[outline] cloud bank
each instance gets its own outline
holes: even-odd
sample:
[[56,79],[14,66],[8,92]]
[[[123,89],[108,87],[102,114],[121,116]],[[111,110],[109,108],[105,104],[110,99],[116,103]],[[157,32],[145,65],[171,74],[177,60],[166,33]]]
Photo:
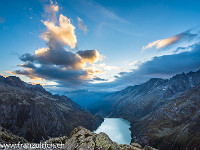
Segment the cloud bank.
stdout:
[[[200,43],[197,43],[187,47],[180,47],[176,49],[184,49],[184,51],[183,52],[169,55],[157,56],[152,58],[152,59],[145,62],[139,64],[137,68],[129,72],[121,72],[117,75],[115,77],[115,81],[108,83],[102,83],[94,85],[88,85],[88,89],[90,90],[94,90],[95,89],[99,91],[99,90],[106,91],[112,91],[121,90],[127,87],[128,86],[132,86],[134,85],[143,83],[151,78],[169,78],[177,74],[184,72],[186,73],[190,71],[196,71],[200,69]],[[185,49],[190,49],[190,51],[185,51]]]

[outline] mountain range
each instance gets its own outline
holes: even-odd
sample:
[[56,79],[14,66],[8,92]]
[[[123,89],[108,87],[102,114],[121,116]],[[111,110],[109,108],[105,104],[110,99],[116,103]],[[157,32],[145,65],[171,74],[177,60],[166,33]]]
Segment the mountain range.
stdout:
[[184,73],[178,74],[169,79],[153,78],[142,84],[128,87],[126,89],[111,94],[102,99],[102,101],[95,106],[92,110],[93,113],[100,115],[103,117],[109,117],[124,118],[130,121],[131,123],[132,142],[137,142],[143,145],[149,145],[163,150],[176,149],[200,149],[200,142],[199,129],[200,123],[199,119],[200,101],[200,70],[194,72]]
[[[86,146],[88,146],[88,141],[91,137],[94,141],[89,142],[96,142],[99,136],[85,129],[93,131],[102,123],[104,117],[121,118],[127,119],[131,124],[131,132],[132,142],[138,143],[143,147],[147,145],[163,150],[183,150],[188,149],[195,150],[200,149],[200,69],[199,71],[178,74],[169,79],[153,78],[142,84],[128,87],[123,90],[111,93],[80,91],[71,92],[70,96],[76,98],[76,100],[83,108],[66,96],[54,95],[47,91],[40,85],[34,85],[28,84],[13,76],[5,77],[0,76],[0,121],[1,127],[18,136],[24,138],[16,138],[23,141],[27,139],[27,142],[36,142],[48,140],[50,138],[65,136],[70,136],[66,145],[74,148],[78,147],[81,149],[77,143],[80,139],[87,143]],[[112,143],[106,136],[102,138],[111,145],[120,149],[130,149],[130,146],[123,147]],[[74,138],[73,133],[76,135],[79,131],[85,135],[82,139],[82,135]],[[82,126],[85,128],[80,127],[74,130],[77,126]]]

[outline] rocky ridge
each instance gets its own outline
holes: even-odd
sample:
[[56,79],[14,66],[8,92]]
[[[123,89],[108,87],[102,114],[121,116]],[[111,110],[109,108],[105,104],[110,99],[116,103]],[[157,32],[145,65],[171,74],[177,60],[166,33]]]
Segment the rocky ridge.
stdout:
[[[133,143],[129,145],[123,144],[116,144],[118,143],[112,141],[105,133],[101,133],[97,134],[90,131],[80,126],[79,126],[72,131],[69,137],[69,138],[65,136],[56,138],[53,138],[46,141],[43,143],[54,144],[63,144],[63,145],[62,149],[65,150],[157,150],[153,148],[148,146],[143,147],[136,143]],[[17,136],[11,134],[4,130],[0,134],[0,143],[14,143],[18,142],[23,143],[28,143],[24,139]]]

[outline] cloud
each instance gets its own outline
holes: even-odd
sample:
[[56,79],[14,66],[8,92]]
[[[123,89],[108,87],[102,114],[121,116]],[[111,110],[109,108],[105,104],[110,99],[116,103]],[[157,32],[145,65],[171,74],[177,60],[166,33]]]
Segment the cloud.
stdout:
[[47,16],[47,17],[51,19],[51,21],[56,22],[57,20],[57,16],[56,18],[57,13],[59,10],[59,6],[58,5],[53,3],[53,1],[50,1],[50,5],[45,5],[44,7],[44,11]]
[[93,78],[94,81],[107,81],[109,80],[98,77]]
[[84,25],[83,20],[78,17],[77,18],[79,28],[83,30],[85,34],[86,32],[87,34],[87,27],[88,26]]
[[129,63],[126,63],[130,66],[137,65],[138,63],[138,61],[133,61]]
[[[96,2],[92,0],[84,0],[80,1],[77,1],[79,5],[75,5],[77,6],[75,8],[80,12],[89,18],[95,21],[105,20],[110,21],[115,21],[119,23],[128,23],[128,21],[118,15],[114,12],[108,9]],[[82,6],[82,9],[80,9],[80,6]]]
[[73,70],[65,69],[61,67],[52,65],[42,65],[42,66],[34,68],[35,69],[17,70],[12,73],[17,74],[24,75],[32,79],[41,78],[45,79],[46,80],[52,80],[61,82],[65,82],[66,84],[76,86],[84,83],[86,79],[89,79],[87,71],[83,70]]
[[[74,1],[70,3],[76,10],[78,12],[85,16],[89,19],[93,21],[96,25],[95,26],[97,31],[96,34],[102,33],[102,29],[105,28],[113,30],[127,35],[136,36],[136,35],[131,33],[128,29],[133,27],[133,24],[126,20],[125,18],[118,15],[117,12],[108,9],[97,2],[92,0],[74,0]],[[126,28],[122,28],[122,26],[124,27]]]
[[91,64],[98,61],[100,56],[99,52],[97,50],[93,50],[79,51],[77,53],[73,53],[64,49],[62,46],[57,43],[57,45],[53,47],[43,48],[39,49],[35,51],[35,55],[28,54],[28,53],[21,56],[20,59],[26,63],[23,64],[18,66],[25,68],[25,70],[17,70],[12,73],[17,74],[19,74],[24,75],[31,78],[31,79],[35,79],[35,77],[42,78],[48,80],[56,80],[60,82],[67,82],[71,84],[81,84],[87,81],[94,76],[98,76],[96,75],[103,72],[102,71],[97,69],[97,70],[92,69],[88,66],[86,66],[86,62]]
[[[29,63],[32,62],[37,64],[48,65],[59,65],[69,69],[75,69],[73,70],[83,69],[81,68],[85,67],[86,63],[91,63],[91,64],[96,62],[99,60],[100,56],[99,52],[96,50],[92,50],[78,51],[77,53],[73,53],[64,49],[62,46],[58,44],[57,46],[46,48],[42,48],[35,51],[35,55],[27,54],[29,53],[24,54],[21,56],[20,57],[21,60],[27,63],[28,61]],[[23,66],[25,66],[24,64]]]
[[36,67],[34,64],[28,61],[27,61],[23,64],[17,66],[19,66],[24,68],[28,68],[35,69]]
[[128,72],[120,72],[119,75],[122,76],[128,74]]
[[197,35],[198,34],[193,34],[192,35],[191,30],[187,30],[189,31],[186,31],[175,36],[165,39],[159,39],[161,40],[154,41],[150,43],[146,46],[143,46],[142,50],[144,50],[154,47],[156,47],[156,49],[160,49],[174,44],[181,41],[182,40],[190,40],[196,37]]
[[86,62],[90,62],[91,64],[97,62],[99,60],[100,60],[101,57],[98,51],[96,50],[86,50],[82,51],[78,51],[77,54],[80,56],[82,56],[80,57],[86,61]]
[[44,9],[45,11],[46,12],[50,14],[51,13],[58,12],[59,8],[59,6],[55,4],[53,4],[52,0],[50,5],[45,5]]
[[101,63],[97,64],[92,64],[92,66],[101,70],[105,70],[109,71],[114,70],[121,70],[123,69],[119,67],[106,65],[105,63]]
[[[75,28],[68,18],[60,14],[58,22],[54,22],[55,20],[42,21],[48,30],[41,35],[46,42],[47,47],[40,48],[36,50],[34,54],[26,53],[20,56],[19,59],[25,63],[18,66],[24,69],[18,69],[12,72],[14,74],[23,75],[28,77],[34,80],[43,79],[49,81],[53,81],[57,83],[61,86],[61,85],[74,87],[91,81],[95,79],[99,79],[98,74],[105,73],[101,70],[93,67],[92,65],[100,61],[102,57],[97,50],[80,50],[76,52],[66,49],[66,45],[73,49],[76,47],[77,41],[75,33]],[[50,14],[54,15],[59,10],[58,6],[52,3],[45,6],[45,11]]]
[[[127,87],[127,86],[131,86],[143,83],[151,78],[169,78],[179,73],[185,72],[186,73],[190,71],[197,71],[200,67],[200,43],[185,47],[183,52],[169,55],[165,55],[156,57],[153,57],[152,59],[142,63],[141,62],[137,69],[133,69],[132,71],[128,72],[120,72],[119,75],[114,75],[115,79],[113,82],[109,82],[101,83],[93,85],[88,85],[88,89],[90,90],[107,91],[112,91],[121,90]],[[186,51],[186,49],[190,49],[190,51]],[[180,49],[182,48],[177,48]]]
[[62,42],[68,46],[69,46],[73,49],[75,48],[77,43],[77,39],[75,33],[75,27],[71,24],[70,19],[69,19],[61,14],[59,17],[59,26],[57,26],[54,22],[46,21],[42,21],[47,28],[48,30],[47,32],[43,33],[42,37],[46,40],[49,41],[53,39],[54,39],[58,40]]
[[194,45],[187,47],[187,49],[191,49],[191,51],[185,51],[181,53],[169,55],[159,56],[161,57],[155,57],[151,60],[144,63],[139,66],[139,71],[138,69],[137,73],[149,75],[154,75],[158,74],[162,75],[173,75],[177,73],[190,71],[192,70],[199,69],[200,67],[200,45],[198,44],[194,44]]

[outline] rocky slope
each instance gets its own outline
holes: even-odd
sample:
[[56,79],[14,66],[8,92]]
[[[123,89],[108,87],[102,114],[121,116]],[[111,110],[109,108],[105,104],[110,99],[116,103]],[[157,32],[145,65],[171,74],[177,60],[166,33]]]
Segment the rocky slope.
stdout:
[[0,79],[0,125],[5,128],[8,129],[15,134],[25,138],[27,140],[33,142],[38,142],[41,140],[45,140],[51,137],[56,137],[65,135],[69,135],[72,130],[76,127],[80,125],[88,129],[93,130],[97,128],[103,121],[101,117],[90,114],[86,112],[70,99],[65,96],[53,95],[45,90],[39,85],[34,86],[23,82],[17,77],[9,77],[5,78],[1,76]]
[[200,84],[199,84],[187,92],[165,104],[158,109],[147,117],[142,118],[132,125],[132,130],[134,130],[133,135],[134,139],[133,140],[140,143],[144,145],[148,144],[157,147],[162,150],[189,149],[193,150],[200,149],[200,92]]
[[[44,142],[44,143],[51,144],[59,144],[57,143],[63,144],[62,147],[63,150],[157,150],[153,148],[148,146],[143,147],[136,143],[132,143],[131,145],[121,144],[116,144],[118,143],[112,141],[105,133],[102,133],[96,134],[84,128],[79,126],[72,131],[69,137],[69,138],[65,136],[56,138],[52,138]],[[1,144],[6,143],[19,143],[17,142],[23,143],[27,143],[27,141],[22,138],[19,137],[11,134],[11,133],[5,130],[4,130],[0,132],[0,142]]]
[[25,139],[21,137],[15,135],[8,130],[7,131],[4,127],[3,129],[0,125],[0,144],[4,144],[19,143],[27,143],[29,142]]
[[[180,100],[185,92],[185,94],[196,86],[198,86],[200,82],[200,69],[199,71],[179,74],[175,76],[170,79],[163,79],[155,78],[148,81],[140,85],[132,86],[108,96],[94,109],[94,113],[98,114],[104,117],[121,117],[126,119],[130,121],[132,126],[131,130],[132,134],[132,140],[137,139],[139,143],[152,145],[155,147],[170,148],[167,146],[175,144],[174,148],[177,149],[182,146],[184,147],[186,146],[177,140],[175,135],[173,139],[170,135],[172,129],[174,129],[170,126],[164,130],[164,128],[162,134],[166,134],[165,138],[166,137],[172,138],[173,140],[167,140],[161,136],[154,139],[153,136],[155,136],[154,131],[145,128],[149,126],[146,122],[150,124],[152,119],[159,120],[159,114],[163,115],[160,115],[162,121],[161,122],[154,122],[153,128],[158,128],[162,126],[162,122],[166,118],[162,118],[168,109],[174,109],[181,110],[180,114],[173,111],[170,112],[171,116],[176,115],[176,119],[180,118],[180,122],[177,125],[177,127],[181,126],[180,129],[186,123],[182,120],[182,114],[188,115],[188,120],[186,119],[190,125],[194,124],[199,125],[198,119],[189,120],[195,116],[194,113],[193,107],[190,107],[189,102],[184,109],[181,109],[181,106],[177,105],[177,108],[173,105],[166,107],[166,111],[162,113],[161,108],[166,105],[170,102],[173,103],[176,99],[180,98]],[[185,135],[198,137],[198,134],[193,133],[193,131],[197,129],[194,125],[187,129],[190,131],[193,130],[191,133]],[[200,99],[198,95],[198,91],[195,91],[192,98],[196,96],[196,104]],[[157,110],[161,110],[155,115],[151,119],[149,116]],[[196,105],[195,110],[200,109],[200,105]],[[183,130],[177,131],[175,134],[181,133]],[[186,141],[190,141],[188,138],[182,138]],[[145,133],[149,132],[149,138]],[[146,137],[142,137],[144,133]],[[193,105],[192,101],[190,105]],[[152,136],[150,136],[151,132],[152,132]],[[150,120],[145,120],[145,118]],[[167,125],[170,121],[166,123]],[[193,139],[198,139],[197,137]]]
[[110,95],[103,99],[99,105],[95,108],[94,109],[94,113],[101,114],[99,115],[110,117],[122,117],[127,119],[130,121],[135,120],[144,116],[156,109],[165,103],[179,96],[183,93],[187,91],[199,83],[200,83],[200,70],[196,72],[190,72],[187,74],[183,73],[175,76],[168,80],[168,79],[153,78],[143,84],[129,87],[123,90]]

